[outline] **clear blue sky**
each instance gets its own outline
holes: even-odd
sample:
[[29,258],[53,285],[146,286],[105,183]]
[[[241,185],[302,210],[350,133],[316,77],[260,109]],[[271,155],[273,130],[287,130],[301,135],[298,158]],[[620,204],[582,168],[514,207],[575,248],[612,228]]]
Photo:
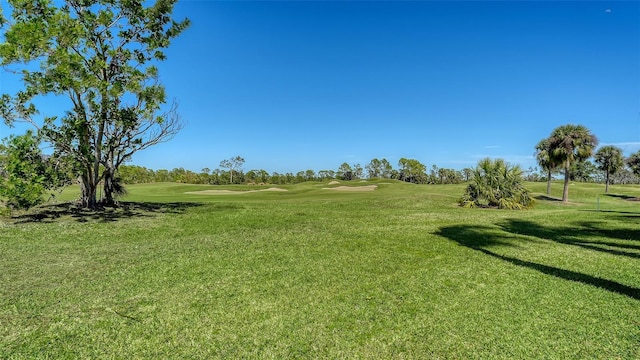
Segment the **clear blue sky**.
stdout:
[[175,17],[190,17],[192,24],[167,52],[169,59],[160,66],[160,75],[170,97],[176,98],[187,127],[172,141],[137,154],[131,163],[155,169],[182,167],[196,171],[206,167],[216,169],[220,161],[238,155],[246,158],[244,169],[264,169],[270,172],[335,169],[343,162],[365,164],[375,157],[388,159],[395,167],[400,157],[414,158],[429,166],[460,168],[474,166],[481,157],[500,157],[527,168],[534,165],[534,145],[559,125],[576,122],[587,126],[603,143],[621,146],[627,155],[640,149],[640,2],[547,1],[451,2],[415,1],[203,1],[183,0],[176,5]]

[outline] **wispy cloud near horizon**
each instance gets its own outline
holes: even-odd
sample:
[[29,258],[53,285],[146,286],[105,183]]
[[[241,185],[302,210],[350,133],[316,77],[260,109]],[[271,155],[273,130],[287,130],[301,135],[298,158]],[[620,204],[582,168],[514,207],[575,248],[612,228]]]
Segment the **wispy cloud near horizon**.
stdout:
[[633,152],[640,151],[640,142],[620,142],[616,143],[604,143],[600,145],[603,146],[615,146],[620,148],[625,152]]

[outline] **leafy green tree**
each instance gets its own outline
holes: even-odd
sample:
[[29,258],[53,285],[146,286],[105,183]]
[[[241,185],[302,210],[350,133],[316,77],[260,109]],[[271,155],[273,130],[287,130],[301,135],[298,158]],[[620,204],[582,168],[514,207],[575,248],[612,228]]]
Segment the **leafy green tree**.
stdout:
[[335,178],[335,171],[333,170],[321,170],[318,172],[318,176],[322,182],[323,181],[329,179]]
[[426,183],[427,179],[426,172],[426,166],[417,160],[413,159],[401,158],[398,163],[399,169],[400,180],[413,183]]
[[381,159],[373,158],[365,167],[366,172],[367,170],[367,175],[369,179],[378,178],[390,178],[391,174],[392,168],[391,164],[385,158]]
[[532,207],[534,203],[529,191],[524,187],[522,176],[523,172],[519,166],[506,163],[503,159],[493,159],[486,158],[481,160],[473,171],[470,179],[471,183],[468,185],[465,193],[460,200],[460,204],[465,207],[497,207],[503,209],[520,209]]
[[58,185],[62,185],[61,178],[52,165],[54,158],[50,157],[46,161],[39,147],[40,143],[38,138],[30,130],[23,136],[12,136],[4,141],[4,145],[0,145],[0,197],[5,199],[6,205],[11,209],[28,209],[43,202],[45,193]]
[[464,182],[469,181],[473,173],[473,169],[469,168],[465,168],[461,170],[464,177]]
[[381,176],[382,170],[381,172],[382,163],[380,159],[374,158],[369,163],[365,165],[365,168],[367,172],[367,175],[369,179],[380,178]]
[[598,174],[599,172],[595,164],[588,160],[576,162],[571,165],[569,175],[570,173],[570,180],[574,181],[585,182],[593,182],[597,181]]
[[364,171],[360,164],[358,163],[357,163],[352,166],[353,171],[353,179],[359,179],[363,177]]
[[536,146],[536,151],[535,153],[537,162],[544,171],[546,171],[547,177],[546,175],[547,181],[546,193],[548,196],[551,192],[551,188],[552,172],[558,168],[558,163],[557,165],[552,157],[551,158],[550,139],[548,138],[540,141]]
[[606,146],[599,148],[594,157],[595,161],[598,165],[598,169],[602,170],[605,174],[605,193],[608,193],[610,180],[610,175],[616,173],[624,167],[624,163],[621,149],[614,146]]
[[[47,142],[51,143],[57,152],[73,159],[81,187],[81,206],[93,208],[97,205],[97,191],[100,181],[104,181],[103,203],[112,203],[117,169],[136,152],[172,138],[183,127],[175,104],[165,109],[166,97],[164,86],[160,85],[156,63],[166,59],[164,51],[170,44],[189,24],[188,20],[177,22],[170,17],[176,0],[158,0],[151,2],[139,0],[7,0],[12,12],[9,17],[0,21],[5,28],[4,41],[0,46],[0,66],[8,66],[21,77],[24,88],[13,95],[3,94],[0,98],[0,117],[8,124],[18,121],[26,121],[35,126]],[[52,96],[66,99],[70,107],[64,116],[37,118],[38,111],[35,103],[41,96]]]
[[239,156],[237,156],[232,158],[224,160],[220,162],[219,166],[223,168],[229,169],[229,183],[232,184],[234,183],[233,179],[234,171],[241,172],[242,170],[242,165],[244,164],[245,160],[245,159]]
[[581,125],[567,124],[554,129],[549,138],[549,157],[553,164],[557,164],[563,167],[565,175],[562,202],[569,202],[569,183],[571,166],[576,163],[584,161],[590,157],[598,143],[596,136],[591,133],[587,128]]
[[316,175],[314,170],[310,169],[309,169],[305,171],[305,173],[304,177],[306,181],[311,181],[315,180]]
[[627,165],[636,176],[640,176],[640,151],[630,155],[625,161]]
[[347,163],[345,162],[341,164],[336,173],[337,177],[343,180],[353,180],[354,178],[353,168]]

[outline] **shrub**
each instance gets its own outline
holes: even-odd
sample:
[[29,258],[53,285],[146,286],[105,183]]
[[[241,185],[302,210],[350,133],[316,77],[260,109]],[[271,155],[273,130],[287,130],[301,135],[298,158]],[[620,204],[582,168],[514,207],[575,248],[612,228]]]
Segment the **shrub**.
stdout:
[[534,205],[534,201],[531,197],[529,192],[523,185],[523,172],[519,166],[507,163],[502,159],[493,160],[488,158],[481,160],[472,172],[470,182],[465,193],[459,201],[462,206],[471,208],[478,207],[495,207],[503,209],[520,209],[529,208]]

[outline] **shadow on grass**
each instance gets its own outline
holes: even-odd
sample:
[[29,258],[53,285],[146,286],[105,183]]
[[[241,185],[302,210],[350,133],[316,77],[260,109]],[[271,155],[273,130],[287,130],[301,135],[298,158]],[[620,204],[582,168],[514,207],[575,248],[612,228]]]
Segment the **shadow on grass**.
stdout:
[[539,201],[547,201],[558,202],[562,202],[562,200],[561,198],[557,198],[551,197],[547,195],[538,195],[533,198]]
[[632,258],[640,258],[640,252],[624,251],[627,250],[633,250],[640,251],[640,245],[623,243],[614,241],[601,240],[602,238],[609,239],[619,239],[629,241],[638,241],[638,229],[626,228],[604,228],[608,225],[603,222],[574,222],[571,226],[563,227],[559,226],[555,227],[545,227],[531,221],[516,219],[509,219],[499,225],[505,231],[512,233],[525,235],[591,250],[619,256],[624,256]]
[[490,250],[491,247],[503,245],[509,242],[505,237],[509,235],[497,235],[494,230],[488,227],[461,225],[451,226],[441,228],[436,234],[454,241],[461,245],[480,252],[484,254],[500,260],[505,261],[514,265],[527,268],[548,275],[558,278],[601,288],[609,291],[627,296],[640,301],[640,289],[629,286],[610,280],[570,270],[563,269],[551,266],[523,260],[513,257],[503,255]]
[[640,197],[632,196],[628,195],[616,194],[604,194],[605,196],[618,198],[631,201],[640,201]]
[[[192,203],[184,202],[162,203],[132,202],[120,202],[116,207],[104,207],[94,210],[84,209],[79,207],[72,203],[66,203],[44,206],[33,210],[28,213],[12,216],[15,223],[46,222],[54,222],[58,219],[70,217],[80,222],[96,221],[109,222],[117,221],[123,219],[137,217],[150,217],[159,214],[181,214],[192,208],[203,206],[205,203]],[[224,210],[230,207],[235,208],[237,205],[223,204],[216,205],[210,204],[214,210],[218,208]]]

